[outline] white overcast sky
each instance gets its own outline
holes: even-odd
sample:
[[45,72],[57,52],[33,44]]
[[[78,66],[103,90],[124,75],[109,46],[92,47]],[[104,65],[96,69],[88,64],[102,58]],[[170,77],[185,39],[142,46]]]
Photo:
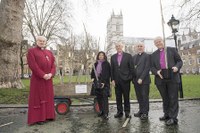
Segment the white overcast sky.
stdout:
[[[119,14],[121,9],[123,14],[124,34],[125,37],[151,37],[162,36],[161,16],[160,9],[160,0],[99,0],[95,0],[97,2],[91,2],[94,0],[85,0],[88,4],[87,7],[84,4],[84,0],[75,0],[71,0],[74,6],[74,25],[73,23],[74,32],[78,34],[79,33],[83,32],[83,23],[85,24],[87,29],[90,33],[91,34],[97,37],[100,37],[101,41],[101,47],[102,49],[105,41],[106,33],[106,28],[107,22],[110,17],[112,13],[113,10],[115,14]],[[169,3],[173,1],[171,0],[162,0],[164,13],[165,25],[165,32],[166,36],[167,36],[171,35],[171,31],[167,25],[168,20],[170,19],[172,14],[176,16],[175,11],[173,8],[169,7]],[[86,11],[87,8],[87,12]]]

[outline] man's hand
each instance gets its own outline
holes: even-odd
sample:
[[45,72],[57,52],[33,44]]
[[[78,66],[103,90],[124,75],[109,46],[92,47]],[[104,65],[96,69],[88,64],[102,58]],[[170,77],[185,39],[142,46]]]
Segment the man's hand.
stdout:
[[91,80],[93,83],[94,79],[94,78],[92,78]]
[[172,67],[173,72],[177,72],[178,70],[178,68],[176,67]]
[[50,73],[48,75],[50,80],[52,78],[52,74]]
[[106,84],[102,83],[100,84],[102,85],[101,88],[104,88],[104,85]]
[[138,84],[142,84],[142,79],[138,79],[137,83],[138,81]]
[[49,79],[49,75],[47,74],[46,74],[42,77],[46,80],[48,80]]
[[158,70],[157,73],[162,80],[163,78],[163,76],[161,74],[161,70]]
[[46,74],[42,77],[46,80],[48,80],[52,78],[52,74],[50,72],[49,74]]

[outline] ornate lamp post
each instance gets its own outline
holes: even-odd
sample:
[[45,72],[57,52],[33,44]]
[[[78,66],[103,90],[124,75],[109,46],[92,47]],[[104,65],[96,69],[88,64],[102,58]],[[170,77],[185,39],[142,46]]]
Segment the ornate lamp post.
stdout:
[[168,25],[171,29],[174,36],[174,39],[177,52],[178,51],[177,38],[176,32],[177,33],[178,32],[179,24],[180,23],[178,19],[177,21],[173,15],[172,16],[168,23],[167,22]]
[[[178,53],[178,51],[179,47],[178,49],[177,39],[177,35],[176,34],[178,31],[180,21],[176,19],[175,18],[173,15],[172,16],[168,23],[167,22],[168,25],[171,29],[174,37],[175,45],[177,51]],[[183,98],[183,93],[182,82],[182,78],[180,73],[180,81],[179,88],[180,94],[180,98]]]

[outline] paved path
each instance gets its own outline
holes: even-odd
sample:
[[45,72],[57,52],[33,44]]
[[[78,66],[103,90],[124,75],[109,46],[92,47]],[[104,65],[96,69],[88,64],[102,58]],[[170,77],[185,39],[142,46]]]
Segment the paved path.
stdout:
[[[185,101],[180,101],[180,109],[178,118],[180,123],[176,126],[165,126],[165,123],[159,121],[159,117],[163,115],[162,110],[162,103],[160,102],[154,103],[150,103],[149,120],[144,122],[139,119],[132,116],[132,118],[126,127],[122,128],[123,123],[125,122],[125,118],[117,119],[113,117],[116,112],[116,106],[111,104],[110,109],[110,119],[107,121],[101,120],[103,119],[97,117],[93,110],[92,106],[76,107],[71,107],[70,111],[67,115],[63,116],[57,115],[56,121],[46,123],[45,125],[36,125],[30,126],[26,125],[27,113],[27,108],[12,108],[0,109],[0,133],[200,133],[200,100],[187,100]],[[137,112],[138,104],[131,104],[132,113]]]

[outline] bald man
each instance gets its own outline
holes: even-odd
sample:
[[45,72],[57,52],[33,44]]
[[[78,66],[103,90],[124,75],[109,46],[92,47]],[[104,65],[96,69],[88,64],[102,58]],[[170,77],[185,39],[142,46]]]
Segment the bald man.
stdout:
[[[132,56],[129,54],[123,51],[124,44],[121,42],[119,42],[115,44],[115,46],[117,53],[111,56],[111,79],[112,83],[115,88],[116,99],[117,107],[117,112],[114,116],[115,118],[119,118],[123,116],[123,111],[125,112],[125,116],[126,118],[130,118],[131,117],[130,112],[130,82],[132,78],[132,66],[133,68],[132,61]],[[124,107],[123,109],[122,102],[122,97],[123,95],[124,103]]]
[[146,53],[145,52],[145,47],[144,43],[140,42],[138,42],[135,48],[137,52],[137,54],[133,56],[133,63],[134,69],[133,78],[133,82],[136,94],[137,99],[139,104],[139,111],[133,115],[136,117],[138,117],[142,120],[146,120],[148,119],[149,105],[149,93],[150,77],[149,73],[150,69],[150,56]]
[[164,116],[160,117],[160,121],[166,121],[166,125],[168,126],[173,125],[178,123],[178,119],[177,118],[179,109],[178,98],[178,91],[180,80],[179,70],[180,70],[183,64],[183,63],[180,56],[175,48],[169,47],[165,47],[164,44],[163,40],[161,37],[157,37],[153,40],[155,45],[158,49],[154,52],[152,53],[151,58],[151,70],[152,72],[155,76],[155,83],[159,91],[163,101],[163,108]]

